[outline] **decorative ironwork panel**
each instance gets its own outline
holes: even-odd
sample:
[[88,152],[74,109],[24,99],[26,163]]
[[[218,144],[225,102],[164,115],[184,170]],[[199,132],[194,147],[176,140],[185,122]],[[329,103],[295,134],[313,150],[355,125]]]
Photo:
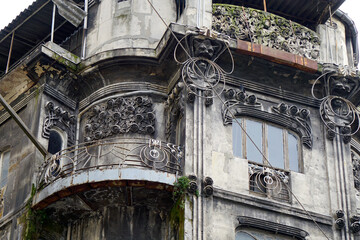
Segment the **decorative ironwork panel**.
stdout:
[[138,97],[126,97],[128,98],[121,97],[110,99],[105,103],[99,104],[93,107],[91,111],[88,112],[86,117],[88,117],[85,127],[85,141],[97,140],[109,137],[113,137],[119,134],[130,133],[153,134],[155,131],[155,115],[153,109],[153,105],[151,101],[148,97],[136,96]]
[[213,29],[221,33],[228,35],[232,38],[239,39],[256,43],[302,56],[307,58],[316,60],[319,58],[320,46],[319,38],[315,32],[303,26],[276,15],[253,9],[230,5],[220,4],[213,4]]
[[74,146],[70,148],[63,150],[57,154],[52,156],[45,161],[40,170],[39,184],[48,184],[57,179],[65,177],[73,174],[92,169],[99,169],[137,167],[146,168],[180,175],[182,171],[181,166],[184,154],[181,147],[173,144],[154,139],[129,138],[114,138],[112,139],[94,141]]
[[[345,144],[349,143],[353,135],[357,133],[360,128],[360,113],[356,106],[350,101],[354,99],[360,87],[360,81],[358,70],[332,64],[323,64],[323,74],[318,77],[314,82],[312,88],[312,96],[316,99],[322,101],[319,110],[321,119],[327,128],[327,135],[328,139],[333,140],[336,135],[340,135]],[[322,92],[321,96],[315,96],[315,88],[317,88],[318,95]]]
[[248,164],[249,174],[249,185],[250,191],[255,192],[268,197],[275,200],[286,202],[290,202],[291,198],[290,197],[290,179],[288,171],[273,169],[269,167],[256,164],[250,163]]

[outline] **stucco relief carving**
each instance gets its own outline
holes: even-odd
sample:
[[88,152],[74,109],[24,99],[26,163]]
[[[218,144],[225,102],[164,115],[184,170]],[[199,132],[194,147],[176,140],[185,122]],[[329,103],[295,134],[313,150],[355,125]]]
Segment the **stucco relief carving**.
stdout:
[[352,159],[353,169],[354,181],[354,185],[357,190],[360,191],[360,160],[358,156],[353,152],[351,153]]
[[[327,135],[328,139],[333,140],[336,135],[340,135],[345,143],[349,143],[352,135],[353,135],[360,129],[359,116],[359,112],[355,106],[350,101],[355,94],[359,89],[359,79],[357,71],[347,67],[330,64],[323,64],[323,73],[314,83],[312,90],[313,97],[322,101],[320,107],[320,116],[327,129]],[[322,96],[315,96],[314,92],[314,88],[320,86],[322,87]],[[322,80],[322,85],[318,84]]]
[[52,127],[57,127],[67,133],[68,137],[68,146],[72,146],[75,142],[75,131],[76,117],[63,109],[61,107],[57,106],[52,102],[47,102],[45,108],[46,114],[47,114],[44,120],[43,125],[42,136],[47,139],[50,137],[50,131]]
[[308,109],[302,108],[298,108],[297,106],[293,105],[290,106],[284,103],[281,103],[277,106],[273,106],[272,109],[274,112],[280,115],[286,116],[286,118],[290,119],[294,122],[292,124],[288,126],[289,128],[290,129],[296,132],[301,133],[301,137],[302,143],[310,148],[312,147],[312,132],[309,115],[310,117],[310,112]]
[[263,111],[261,103],[258,102],[257,97],[253,94],[247,94],[243,88],[238,89],[228,89],[223,92],[226,100],[222,108],[223,125],[232,124],[233,117],[247,116],[262,119],[265,121],[269,121],[289,129],[297,133],[301,138],[302,143],[306,146],[310,148],[312,147],[312,132],[310,120],[310,111],[306,109],[301,109],[294,105],[290,106],[284,103],[280,103],[280,104],[271,108],[272,112]]
[[[213,98],[219,94],[224,90],[225,82],[225,75],[230,73],[233,71],[227,72],[219,66],[216,62],[219,57],[225,53],[229,54],[231,57],[231,53],[225,42],[217,39],[212,39],[207,36],[199,35],[202,33],[211,35],[209,30],[205,31],[199,31],[185,36],[178,44],[175,49],[174,57],[176,62],[183,65],[181,73],[182,79],[187,91],[187,100],[189,103],[193,103],[197,97],[203,98],[206,106],[210,106],[213,102]],[[180,51],[183,51],[183,55],[186,59],[178,59]]]
[[319,38],[315,32],[299,24],[290,21],[277,15],[266,13],[262,11],[249,8],[244,8],[240,6],[236,6],[220,4],[213,4],[213,23],[212,25],[214,30],[228,35],[232,38],[239,39],[256,43],[302,56],[310,59],[317,60],[319,56],[320,48],[320,43]]
[[105,103],[99,104],[93,107],[87,114],[86,124],[84,129],[85,141],[99,140],[108,137],[115,136],[119,134],[131,133],[152,134],[155,132],[155,114],[154,114],[152,101],[147,97],[138,96],[136,97],[121,97],[110,99]]
[[185,102],[184,98],[183,93],[184,84],[180,81],[173,89],[169,95],[166,104],[167,115],[166,128],[166,136],[169,141],[175,141],[176,129],[179,120],[183,117],[184,113],[185,106]]

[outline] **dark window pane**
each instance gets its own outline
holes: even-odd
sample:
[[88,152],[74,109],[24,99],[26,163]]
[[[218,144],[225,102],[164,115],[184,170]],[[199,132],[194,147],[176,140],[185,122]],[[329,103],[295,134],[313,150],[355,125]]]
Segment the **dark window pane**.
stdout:
[[1,188],[5,186],[7,182],[8,171],[9,169],[10,155],[10,151],[5,151],[7,152],[2,153],[1,174],[1,181],[0,186]]
[[243,232],[237,232],[236,235],[236,239],[234,240],[254,240],[256,239],[247,233]]
[[268,150],[269,156],[268,154],[268,159],[271,165],[272,166],[278,168],[284,168],[284,164],[283,143],[283,130],[279,128],[269,125],[268,126],[268,133],[267,138],[268,146]]
[[288,133],[288,143],[289,161],[289,168],[290,170],[298,172],[299,171],[298,154],[298,141],[297,137],[290,133]]
[[[246,130],[249,135],[259,149],[262,151],[262,123],[257,122],[255,121],[247,120],[246,123]],[[247,155],[247,159],[255,162],[262,163],[262,155],[259,151],[250,140],[247,136],[246,145]]]
[[[241,128],[236,121],[237,120],[233,120],[232,124],[233,138],[233,152],[234,156],[240,157],[244,157],[242,155],[242,130]],[[238,121],[241,125],[241,119],[238,119]]]
[[50,131],[49,143],[48,148],[48,152],[52,154],[54,154],[62,150],[62,138],[60,134],[58,132],[54,131]]

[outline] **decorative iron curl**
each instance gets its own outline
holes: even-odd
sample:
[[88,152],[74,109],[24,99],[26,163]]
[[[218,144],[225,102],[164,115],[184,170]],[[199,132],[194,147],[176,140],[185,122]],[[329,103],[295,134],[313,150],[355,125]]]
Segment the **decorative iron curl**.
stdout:
[[[187,34],[176,44],[174,51],[174,60],[179,64],[183,65],[182,72],[182,79],[186,87],[190,94],[203,98],[207,99],[211,99],[220,94],[224,91],[225,87],[225,75],[233,73],[234,67],[234,60],[231,52],[227,42],[226,41],[222,41],[225,47],[214,57],[210,59],[202,57],[191,56],[190,51],[187,50],[182,43],[185,39],[192,34]],[[226,51],[228,52],[232,63],[230,71],[226,71],[216,63],[217,59]],[[177,56],[177,53],[179,46],[181,47],[187,56],[187,59],[184,61],[180,61]],[[215,95],[212,93],[219,84],[221,82],[223,82],[223,86],[219,92]],[[204,94],[199,94],[198,90],[206,92]]]
[[[355,105],[348,100],[344,98],[337,96],[332,96],[330,95],[323,99],[320,105],[320,115],[321,119],[329,131],[341,136],[348,136],[350,137],[357,133],[360,128],[360,121],[359,123],[360,118],[359,113]],[[337,102],[341,102],[343,105],[340,113],[334,109],[333,105]],[[343,122],[335,121],[335,118],[340,118],[346,120]],[[341,131],[336,131],[334,127],[338,127],[344,129]],[[352,125],[357,124],[354,126]]]
[[[332,139],[336,135],[342,136],[346,138],[350,138],[359,131],[360,127],[360,114],[358,110],[354,104],[346,98],[339,96],[330,95],[329,82],[325,82],[325,89],[328,95],[321,98],[316,97],[314,92],[314,88],[321,78],[329,74],[335,73],[335,71],[330,71],[324,73],[317,78],[314,82],[311,89],[311,93],[314,99],[321,101],[320,108],[319,106],[320,116],[322,121],[328,130],[329,138]],[[336,128],[340,128],[342,131],[336,131]],[[344,121],[336,121],[341,118]],[[346,140],[347,143],[350,140]]]
[[253,180],[254,184],[254,187],[258,190],[264,193],[267,193],[267,191],[271,190],[273,194],[277,195],[278,194],[283,190],[283,184],[288,184],[289,182],[289,178],[287,174],[279,170],[277,170],[253,164],[249,164],[249,178],[251,179],[255,179]]

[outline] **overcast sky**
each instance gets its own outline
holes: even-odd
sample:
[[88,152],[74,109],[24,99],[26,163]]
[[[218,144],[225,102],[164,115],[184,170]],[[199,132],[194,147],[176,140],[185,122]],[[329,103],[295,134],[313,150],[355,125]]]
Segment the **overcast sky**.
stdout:
[[[0,29],[2,29],[14,19],[18,14],[29,6],[33,1],[34,0],[1,0],[0,3]],[[347,13],[354,21],[356,23],[357,29],[360,29],[360,16],[359,12],[360,8],[360,0],[346,0],[344,4],[342,5],[340,9]]]

